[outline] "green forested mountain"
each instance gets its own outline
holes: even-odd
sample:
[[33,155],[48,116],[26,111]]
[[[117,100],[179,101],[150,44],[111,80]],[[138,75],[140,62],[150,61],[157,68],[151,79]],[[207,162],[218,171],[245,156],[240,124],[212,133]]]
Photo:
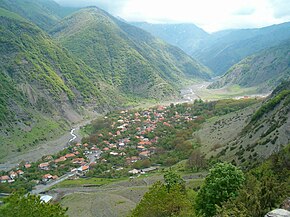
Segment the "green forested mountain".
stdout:
[[29,20],[37,25],[41,28],[45,30],[49,30],[57,21],[76,10],[77,8],[62,7],[52,0],[0,0],[0,7],[1,7],[12,12],[14,12]]
[[209,87],[214,88],[220,88],[225,86],[238,85],[245,87],[257,87],[262,92],[269,92],[269,90],[273,90],[283,79],[290,79],[290,66],[289,68],[290,60],[290,41],[288,41],[280,45],[260,52],[244,59],[230,68],[230,69],[222,78],[215,82]]
[[[124,105],[133,99],[156,98],[161,99],[178,95],[177,87],[187,80],[207,79],[209,70],[186,55],[181,50],[156,39],[149,34],[137,28],[119,21],[103,11],[93,8],[82,10],[67,18],[54,28],[54,38],[70,50],[64,48],[36,25],[33,22],[45,29],[54,23],[41,23],[42,18],[35,16],[29,17],[30,21],[18,14],[1,8],[0,13],[0,54],[1,58],[0,77],[1,95],[0,93],[1,109],[0,121],[1,125],[0,142],[1,158],[9,156],[14,151],[20,151],[27,147],[33,146],[42,141],[61,134],[70,122],[79,121],[83,116],[83,110],[90,109],[101,111]],[[1,1],[2,5],[6,4],[12,7],[9,2]],[[21,14],[25,10],[19,9]],[[37,11],[43,15],[43,11]]]
[[52,29],[51,33],[56,40],[91,67],[98,71],[108,83],[119,88],[119,90],[128,94],[132,94],[143,97],[150,97],[159,98],[170,95],[176,94],[175,88],[188,79],[191,80],[205,79],[209,78],[208,69],[191,58],[179,49],[153,37],[148,33],[142,30],[116,19],[100,9],[91,7],[81,10],[66,18],[59,23]]
[[62,130],[60,124],[64,121],[77,121],[81,119],[79,112],[82,108],[87,107],[97,108],[99,111],[105,108],[109,105],[119,104],[122,97],[121,93],[114,99],[111,94],[116,95],[113,87],[109,87],[98,75],[95,71],[87,66],[81,61],[74,57],[67,51],[52,41],[52,39],[39,28],[18,15],[4,9],[0,9],[0,54],[1,58],[0,73],[1,80],[0,81],[1,90],[0,99],[1,103],[0,120],[1,125],[0,140],[7,145],[11,143],[10,148],[14,148],[17,144],[19,138],[19,144],[34,145],[41,139],[46,138],[47,134],[57,131],[54,136]]
[[251,55],[265,49],[278,45],[284,41],[290,38],[290,24],[289,22],[262,28],[250,29],[232,30],[228,30],[215,33],[211,34],[210,37],[205,38],[199,45],[196,49],[192,51],[191,55],[200,61],[213,70],[214,74],[219,75],[223,74],[232,66],[247,56]]
[[155,36],[162,38],[167,42],[175,45],[181,48],[187,53],[211,69],[214,75],[222,75],[232,66],[248,56],[263,50],[277,45],[290,38],[290,24],[289,22],[262,28],[248,29],[225,30],[209,34],[192,24],[163,24],[133,23],[135,25],[146,30]]
[[132,24],[149,32],[155,36],[160,38],[167,42],[180,48],[188,54],[191,54],[193,50],[195,50],[201,41],[210,36],[210,34],[209,34],[202,29],[193,24],[188,23],[172,24],[154,24],[143,22],[134,22]]

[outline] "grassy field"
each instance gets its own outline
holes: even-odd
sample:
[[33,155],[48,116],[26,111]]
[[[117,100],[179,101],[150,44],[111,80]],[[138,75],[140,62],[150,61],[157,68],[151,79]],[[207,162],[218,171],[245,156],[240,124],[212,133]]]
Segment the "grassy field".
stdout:
[[[52,189],[52,192],[57,192],[60,194],[65,195],[61,201],[61,205],[68,208],[67,214],[71,217],[91,217],[95,216],[106,217],[120,217],[127,216],[133,208],[137,205],[144,195],[149,189],[152,184],[159,180],[163,180],[163,171],[146,174],[134,179],[108,179],[96,178],[72,180],[65,181],[56,186],[58,188]],[[172,169],[180,174],[186,181],[186,186],[190,189],[197,189],[204,181],[202,173],[195,174],[189,173],[184,171],[185,161],[183,161],[172,167]],[[87,185],[101,185],[98,187],[82,187]]]
[[220,89],[208,89],[204,88],[195,90],[197,94],[201,99],[206,100],[216,100],[223,99],[232,98],[249,95],[253,95],[257,94],[257,89],[253,87],[251,88],[241,88],[241,87],[237,85],[233,85],[235,86],[232,86]]
[[89,178],[87,179],[83,178],[79,178],[81,179],[71,180],[66,180],[54,186],[54,188],[68,188],[75,187],[92,186],[99,186],[106,185],[111,183],[120,181],[125,180],[127,180],[127,178],[114,179],[102,178]]

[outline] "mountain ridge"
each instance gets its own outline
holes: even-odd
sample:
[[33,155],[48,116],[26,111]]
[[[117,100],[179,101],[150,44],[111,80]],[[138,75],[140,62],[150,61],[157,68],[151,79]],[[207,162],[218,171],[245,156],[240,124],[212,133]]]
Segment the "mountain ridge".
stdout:
[[274,89],[282,80],[286,80],[290,78],[290,70],[289,68],[290,56],[289,52],[290,48],[290,40],[289,40],[279,45],[262,51],[261,51],[253,55],[249,56],[242,60],[238,63],[231,67],[225,74],[225,75],[209,86],[209,88],[222,88],[226,86],[238,85],[242,87],[257,87],[260,92],[268,92]]
[[170,44],[174,45],[180,48],[188,54],[190,54],[195,47],[199,44],[200,40],[201,40],[209,36],[209,34],[205,31],[194,24],[190,23],[167,24],[153,24],[145,22],[131,22],[131,24],[138,27],[143,29],[148,32],[162,39]]
[[0,7],[12,12],[16,13],[30,21],[34,23],[41,28],[46,31],[47,31],[54,25],[62,18],[69,14],[78,9],[78,8],[63,7],[58,4],[52,0],[12,0],[14,1],[6,0],[0,0]]
[[[162,94],[158,96],[158,92],[156,85],[165,89],[160,91],[166,93],[166,88],[171,93],[176,94],[175,90],[182,81],[186,81],[188,78],[209,79],[209,70],[189,57],[180,50],[156,39],[148,33],[142,30],[121,21],[115,18],[97,7],[88,7],[77,12],[66,18],[51,30],[51,33],[56,40],[91,67],[102,74],[103,77],[110,83],[129,94],[135,93],[143,97],[147,95],[144,90],[148,91],[149,95],[159,98],[166,96]],[[142,78],[147,76],[147,80]]]
[[[260,28],[236,29],[223,30],[209,34],[201,30],[205,34],[197,35],[191,35],[190,28],[184,30],[181,35],[178,27],[177,29],[171,28],[170,36],[167,37],[166,33],[166,29],[158,28],[162,24],[148,24],[140,23],[135,25],[142,27],[154,35],[162,38],[169,43],[175,44],[185,51],[185,52],[211,69],[214,76],[221,76],[232,66],[248,56],[263,50],[277,45],[290,38],[290,22],[286,22],[284,23],[276,24]],[[175,43],[180,40],[182,43]],[[174,24],[169,24],[168,26],[172,25],[174,28]],[[194,23],[191,28],[194,29]],[[183,42],[186,42],[184,46]]]

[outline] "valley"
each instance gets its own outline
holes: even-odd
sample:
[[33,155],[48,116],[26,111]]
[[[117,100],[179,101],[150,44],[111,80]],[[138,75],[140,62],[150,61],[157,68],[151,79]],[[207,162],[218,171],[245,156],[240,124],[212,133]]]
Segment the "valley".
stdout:
[[[8,171],[15,167],[20,163],[24,161],[33,162],[37,161],[43,156],[48,155],[55,154],[67,147],[70,142],[80,142],[81,140],[80,129],[88,124],[95,119],[93,113],[90,113],[91,119],[82,121],[75,125],[71,125],[71,129],[75,129],[74,133],[77,137],[76,140],[71,140],[74,138],[70,132],[66,132],[58,138],[42,143],[38,144],[37,148],[33,148],[25,151],[26,152],[15,153],[6,158],[5,163],[0,163],[0,170]],[[175,99],[171,101],[159,101],[158,104],[163,105],[169,105],[172,103],[192,103],[198,99],[211,101],[219,99],[236,98],[242,98],[249,92],[243,90],[240,92],[236,92],[228,90],[208,90],[207,87],[213,82],[203,82],[198,84],[194,84],[181,89],[179,98]],[[154,106],[154,103],[150,103],[142,104],[136,106],[136,108],[148,108]],[[268,95],[262,95],[256,94],[254,95],[247,95],[247,97],[254,98],[263,98]]]
[[[222,29],[216,32],[208,32],[193,23],[177,23],[173,20],[148,23],[145,19],[125,20],[109,7],[124,8],[129,6],[125,3],[109,3],[105,1],[90,3],[73,0],[65,3],[61,0],[0,0],[0,198],[0,216],[9,217],[37,216],[76,217],[110,216],[151,217],[184,216],[193,217],[264,216],[272,210],[289,212],[290,178],[290,26],[289,20],[270,23],[261,27],[247,24],[247,28]],[[129,15],[139,16],[137,12],[130,11]]]

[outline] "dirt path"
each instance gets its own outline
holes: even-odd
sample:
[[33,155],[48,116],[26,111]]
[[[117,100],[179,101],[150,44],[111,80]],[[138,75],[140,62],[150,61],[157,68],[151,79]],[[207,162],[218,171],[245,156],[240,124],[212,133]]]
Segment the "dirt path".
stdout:
[[[66,147],[67,147],[68,143],[73,137],[73,135],[71,135],[72,130],[70,131],[58,138],[54,140],[46,142],[37,146],[37,148],[29,150],[29,151],[24,153],[20,153],[19,155],[13,157],[8,161],[2,164],[0,164],[0,170],[8,171],[17,166],[21,161],[25,161],[34,162],[38,160],[43,156],[51,154],[54,154],[62,150]],[[92,119],[88,120],[85,120],[73,126],[72,129],[76,129],[72,133],[77,137],[73,140],[77,142],[81,141],[81,136],[79,135],[80,127],[86,125],[90,123]]]

